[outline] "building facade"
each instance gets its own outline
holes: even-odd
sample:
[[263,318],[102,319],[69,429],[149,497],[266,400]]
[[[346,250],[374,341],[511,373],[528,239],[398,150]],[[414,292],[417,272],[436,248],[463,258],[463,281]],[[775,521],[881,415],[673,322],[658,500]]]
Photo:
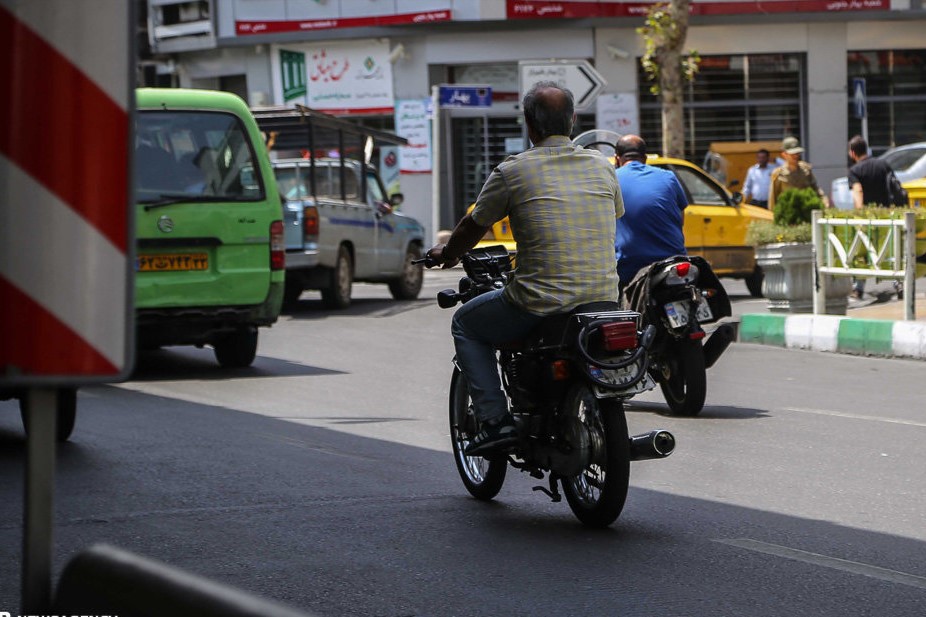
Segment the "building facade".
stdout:
[[[149,40],[153,54],[145,80],[153,84],[235,91],[253,105],[290,105],[297,102],[340,115],[350,115],[374,128],[396,130],[412,144],[387,160],[398,160],[399,181],[406,198],[403,210],[422,221],[431,234],[452,226],[475,197],[489,170],[509,153],[523,150],[526,142],[518,111],[523,61],[549,62],[553,79],[560,61],[587,61],[604,80],[602,91],[580,111],[578,131],[594,128],[641,133],[655,152],[660,148],[660,107],[639,67],[644,43],[636,31],[650,2],[614,0],[582,1],[472,0],[147,0]],[[701,164],[711,141],[779,140],[791,134],[799,137],[823,187],[847,172],[846,140],[866,127],[874,152],[926,138],[926,10],[922,0],[692,0],[687,46],[702,56],[701,70],[686,91],[686,158]],[[491,105],[441,107],[433,114],[432,87],[443,83],[490,88]],[[430,119],[437,117],[437,131],[431,130]]]

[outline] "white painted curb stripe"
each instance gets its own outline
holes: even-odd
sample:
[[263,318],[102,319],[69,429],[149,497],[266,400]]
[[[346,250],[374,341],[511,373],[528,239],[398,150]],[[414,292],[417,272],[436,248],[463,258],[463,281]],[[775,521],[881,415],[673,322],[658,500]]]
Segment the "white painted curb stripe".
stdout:
[[[125,310],[127,257],[105,237],[70,208],[5,157],[0,154],[0,175],[4,207],[0,209],[0,228],[17,230],[16,234],[4,234],[5,243],[0,244],[0,274],[73,330],[116,367],[123,365],[125,352]],[[21,199],[28,194],[29,201]]]
[[894,354],[900,356],[926,359],[926,323],[921,322],[903,321],[898,321],[894,323],[892,330],[892,346]]
[[796,315],[787,317],[785,321],[785,341],[787,347],[820,351],[836,351],[838,347],[838,339],[839,323],[843,317],[808,315]]

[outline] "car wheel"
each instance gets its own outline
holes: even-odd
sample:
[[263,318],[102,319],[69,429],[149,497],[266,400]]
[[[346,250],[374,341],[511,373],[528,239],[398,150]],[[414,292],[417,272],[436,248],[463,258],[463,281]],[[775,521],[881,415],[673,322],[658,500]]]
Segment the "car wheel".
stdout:
[[764,273],[759,266],[755,266],[753,273],[745,277],[745,283],[749,292],[752,297],[760,298],[763,297],[762,284],[764,280]]
[[248,326],[224,336],[213,343],[214,353],[219,364],[225,368],[244,368],[251,365],[256,356],[258,337],[257,326]]
[[[73,432],[76,420],[77,388],[60,388],[58,392],[56,414],[56,440],[60,443],[67,442]],[[22,420],[27,435],[29,431],[29,416],[27,400],[24,395],[20,400],[20,408]]]
[[342,245],[339,249],[336,265],[331,274],[329,285],[321,290],[322,298],[324,305],[329,308],[341,309],[346,308],[350,305],[351,297],[353,269],[351,255],[347,247]]
[[412,300],[417,298],[421,290],[423,283],[423,265],[411,263],[421,257],[421,248],[414,245],[409,247],[405,256],[402,275],[400,277],[389,282],[389,289],[394,299],[401,300]]

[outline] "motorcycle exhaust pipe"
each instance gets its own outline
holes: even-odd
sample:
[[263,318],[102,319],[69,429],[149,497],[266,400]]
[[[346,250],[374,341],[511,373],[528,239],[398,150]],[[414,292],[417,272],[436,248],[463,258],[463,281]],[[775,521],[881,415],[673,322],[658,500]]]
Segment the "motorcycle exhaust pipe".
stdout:
[[737,323],[723,323],[715,330],[704,344],[703,352],[705,363],[705,368],[711,368],[731,343],[736,340],[738,334],[737,329]]
[[663,430],[654,430],[650,432],[634,436],[630,438],[630,461],[636,461],[666,458],[674,451],[676,442],[674,437],[669,431]]

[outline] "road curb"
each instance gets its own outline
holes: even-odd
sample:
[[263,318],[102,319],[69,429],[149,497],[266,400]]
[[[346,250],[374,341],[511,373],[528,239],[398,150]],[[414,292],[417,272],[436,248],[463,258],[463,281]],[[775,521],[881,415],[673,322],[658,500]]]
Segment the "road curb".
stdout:
[[789,348],[873,356],[896,357],[926,360],[926,322],[859,319],[828,315],[805,315],[743,314],[740,319],[739,342],[771,345]]

